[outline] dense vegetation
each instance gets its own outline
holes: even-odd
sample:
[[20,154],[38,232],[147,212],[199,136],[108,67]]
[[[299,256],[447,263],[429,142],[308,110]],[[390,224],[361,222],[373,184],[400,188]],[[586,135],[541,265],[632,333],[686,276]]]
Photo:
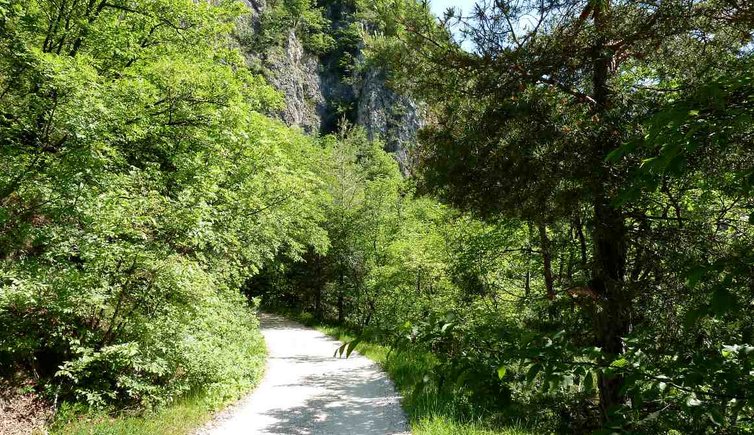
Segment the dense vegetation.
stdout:
[[260,114],[281,103],[278,94],[258,77],[248,73],[230,35],[243,8],[234,2],[201,5],[189,0],[134,2],[21,1],[0,3],[2,36],[0,44],[0,137],[2,141],[0,180],[0,363],[6,376],[20,372],[33,376],[51,397],[94,405],[153,406],[200,388],[216,401],[249,388],[259,376],[265,351],[253,317],[237,287],[274,255],[298,256],[306,247],[326,247],[318,201],[322,194],[311,170],[317,157],[315,142]]
[[[369,185],[352,180],[374,180],[369,163],[342,172],[336,185],[365,186],[343,189],[361,200],[337,200],[326,215],[332,250],[271,274],[265,301],[300,307],[363,329],[362,335],[413,353],[423,348],[436,362],[417,386],[453,400],[453,418],[468,419],[484,413],[490,422],[520,416],[536,429],[563,432],[606,430],[657,433],[672,429],[687,433],[746,433],[752,430],[754,340],[751,208],[752,203],[752,8],[738,2],[480,2],[471,15],[448,14],[440,26],[422,3],[390,1],[375,5],[376,33],[369,40],[369,61],[390,65],[394,85],[428,104],[429,125],[419,134],[417,178],[375,202]],[[460,49],[459,39],[465,39],[473,51]]]
[[[653,2],[594,0],[481,2],[469,16],[451,12],[438,23],[421,1],[389,0],[379,2],[278,0],[252,18],[247,7],[234,1],[150,0],[0,0],[0,375],[33,380],[34,388],[55,404],[83,404],[100,409],[149,409],[201,393],[217,404],[246,390],[259,378],[264,350],[248,300],[259,297],[266,308],[308,312],[315,320],[335,322],[356,333],[350,348],[366,341],[390,347],[378,356],[406,393],[408,410],[426,426],[455,432],[494,431],[513,424],[536,432],[751,433],[754,429],[754,142],[754,8],[746,1],[726,0]],[[272,119],[283,99],[240,54],[285,44],[290,31],[331,70],[351,73],[375,64],[389,71],[392,86],[424,104],[426,124],[414,149],[413,177],[403,177],[394,159],[353,122],[353,107],[340,107],[330,115],[346,118],[337,130],[328,118],[324,137],[307,136]]]

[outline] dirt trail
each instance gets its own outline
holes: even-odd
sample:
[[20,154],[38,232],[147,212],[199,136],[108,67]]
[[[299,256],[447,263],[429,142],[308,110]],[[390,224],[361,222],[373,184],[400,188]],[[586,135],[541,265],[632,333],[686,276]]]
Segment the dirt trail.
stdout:
[[256,390],[237,404],[217,415],[199,434],[222,435],[238,434],[365,435],[408,434],[408,425],[397,394],[391,382],[376,364],[355,352],[347,359],[334,358],[333,353],[340,343],[315,330],[275,315],[260,314],[261,326],[270,353],[264,379]]

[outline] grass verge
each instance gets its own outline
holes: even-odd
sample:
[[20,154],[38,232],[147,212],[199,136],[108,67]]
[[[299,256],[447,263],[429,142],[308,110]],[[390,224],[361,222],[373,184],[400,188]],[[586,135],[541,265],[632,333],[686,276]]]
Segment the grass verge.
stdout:
[[217,378],[214,383],[206,384],[204,388],[188,393],[168,405],[157,407],[151,410],[97,409],[81,404],[63,403],[55,414],[48,428],[50,434],[71,435],[87,434],[98,435],[180,435],[192,433],[212,418],[215,412],[222,409],[246,395],[257,386],[263,376],[266,359],[266,347],[261,335],[257,329],[255,339],[246,342],[248,349],[240,355],[232,355],[233,359],[225,360],[244,366],[240,369],[225,370],[226,376]]
[[170,405],[156,410],[133,415],[122,413],[115,415],[111,415],[104,411],[87,410],[79,409],[75,407],[63,408],[59,411],[50,429],[51,434],[82,435],[86,434],[109,435],[188,434],[209,420],[216,408],[203,394],[195,394],[183,398]]
[[64,403],[58,411],[49,427],[49,435],[159,435],[163,434],[178,435],[190,434],[210,420],[215,413],[248,394],[260,381],[264,373],[260,373],[252,383],[240,383],[249,387],[240,388],[238,383],[228,385],[221,396],[205,391],[195,392],[178,399],[174,403],[148,411],[131,412],[125,411],[111,412],[89,408],[83,405]]
[[[468,408],[462,413],[468,416],[461,418],[456,398],[444,395],[431,388],[421,388],[423,377],[432,370],[435,364],[431,354],[418,351],[391,352],[389,348],[383,344],[362,340],[357,347],[356,351],[378,363],[388,374],[403,397],[402,405],[408,415],[413,435],[531,435],[535,433],[515,423],[494,421],[494,415],[469,415]],[[309,315],[284,313],[299,321],[343,342],[349,342],[356,338],[354,331],[344,326],[330,324],[318,323]]]

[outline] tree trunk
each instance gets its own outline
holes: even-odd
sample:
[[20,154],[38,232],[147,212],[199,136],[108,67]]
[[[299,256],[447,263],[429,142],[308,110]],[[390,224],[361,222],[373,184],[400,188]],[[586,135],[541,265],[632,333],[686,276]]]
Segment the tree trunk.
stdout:
[[322,304],[324,284],[324,277],[329,276],[326,269],[327,265],[324,260],[324,258],[310,250],[307,255],[307,263],[312,265],[311,272],[307,274],[307,280],[311,283],[314,300],[314,315],[316,319],[321,320],[323,319],[323,304]]
[[342,267],[341,268],[339,278],[339,283],[337,301],[337,319],[338,323],[344,323],[345,318],[344,307],[344,294],[345,288],[344,290],[345,280],[344,273]]
[[[602,348],[603,359],[602,363],[610,363],[624,352],[623,338],[630,330],[630,300],[626,292],[624,280],[626,257],[626,234],[625,223],[620,211],[612,207],[610,203],[603,199],[595,204],[594,254],[595,258],[592,285],[598,300],[596,301],[600,308],[595,312],[594,319],[595,346]],[[620,391],[624,383],[623,377],[619,375],[607,375],[603,373],[599,376],[598,383],[600,395],[600,406],[603,420],[607,420],[609,411],[626,400]]]
[[322,289],[320,285],[315,284],[314,295],[314,315],[316,319],[321,320],[322,318],[322,309],[321,305],[322,293]]
[[369,299],[368,304],[368,311],[367,316],[363,324],[363,327],[367,327],[370,323],[374,313],[376,309],[374,300]]
[[531,222],[527,222],[528,231],[527,234],[527,240],[526,263],[526,269],[524,286],[525,290],[525,295],[527,298],[530,294],[531,268],[531,261],[533,245],[532,242],[532,235],[533,231]]
[[583,229],[583,224],[580,215],[581,211],[580,210],[576,216],[575,225],[579,242],[581,265],[582,270],[586,272],[588,263],[587,256],[587,245]]
[[546,226],[543,224],[539,224],[538,227],[543,264],[543,271],[545,282],[547,296],[550,301],[555,300],[554,281],[552,271],[552,256],[550,246],[550,241],[547,235]]
[[[594,182],[594,220],[593,237],[594,261],[592,267],[592,287],[595,293],[597,308],[593,315],[595,344],[602,349],[602,364],[610,363],[624,352],[623,338],[630,330],[630,298],[627,294],[624,281],[627,250],[625,221],[622,211],[614,206],[612,194],[619,186],[620,181],[605,161],[606,155],[617,146],[620,140],[615,127],[610,120],[611,92],[609,81],[614,54],[608,43],[610,8],[610,0],[594,3],[593,13],[596,35],[592,51],[593,73],[592,81],[594,98],[593,117],[598,124],[593,139],[593,158],[597,172]],[[600,373],[598,380],[602,421],[607,421],[611,410],[625,402],[625,396],[620,391],[624,383],[623,376]]]

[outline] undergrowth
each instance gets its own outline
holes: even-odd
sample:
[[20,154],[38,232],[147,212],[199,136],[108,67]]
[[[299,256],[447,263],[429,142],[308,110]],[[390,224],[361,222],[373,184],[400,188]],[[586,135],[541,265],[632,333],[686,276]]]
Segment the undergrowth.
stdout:
[[427,375],[433,372],[436,366],[435,358],[428,352],[407,350],[396,351],[368,334],[359,334],[352,328],[332,323],[318,321],[308,313],[297,313],[287,312],[286,315],[297,320],[345,343],[350,342],[359,337],[360,341],[355,351],[378,363],[389,375],[402,397],[402,406],[408,416],[413,435],[526,435],[535,433],[518,423],[478,408],[472,403],[461,403],[459,397],[441,392],[427,381]]

